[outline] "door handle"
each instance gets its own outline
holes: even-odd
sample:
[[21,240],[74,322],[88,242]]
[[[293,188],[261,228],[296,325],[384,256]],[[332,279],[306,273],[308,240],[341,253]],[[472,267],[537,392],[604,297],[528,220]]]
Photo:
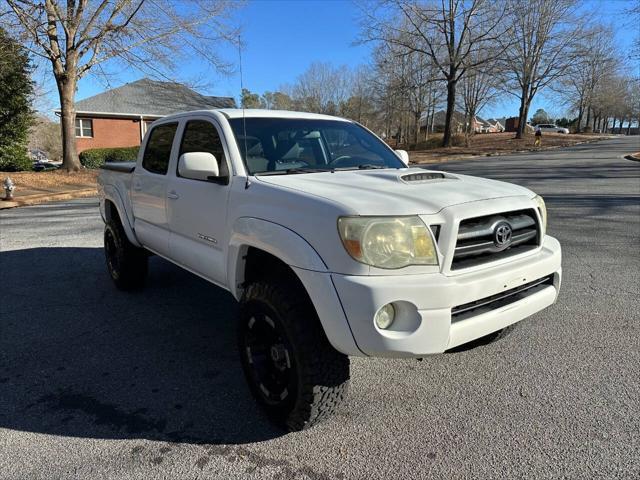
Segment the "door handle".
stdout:
[[174,191],[172,191],[167,194],[167,198],[172,199],[179,199],[179,195]]

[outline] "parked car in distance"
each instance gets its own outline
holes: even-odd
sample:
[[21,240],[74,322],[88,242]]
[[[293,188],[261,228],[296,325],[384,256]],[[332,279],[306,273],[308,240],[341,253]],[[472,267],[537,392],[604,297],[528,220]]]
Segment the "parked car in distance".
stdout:
[[60,167],[60,163],[55,163],[48,161],[34,161],[33,164],[33,170],[37,172],[42,171],[56,170]]
[[156,254],[224,289],[241,303],[236,325],[240,361],[252,394],[271,418],[292,431],[307,428],[335,412],[346,397],[350,378],[350,357],[419,357],[439,353],[497,332],[554,304],[562,281],[560,242],[547,234],[547,214],[543,199],[527,188],[498,181],[410,166],[407,151],[395,151],[366,128],[352,121],[324,115],[284,111],[223,109],[182,113],[156,120],[144,137],[136,162],[104,164],[98,178],[101,215],[105,223],[104,244],[107,269],[117,288],[124,290],[140,289],[145,282],[149,255]]
[[569,129],[555,125],[556,124],[538,124],[540,125],[536,125],[535,130],[538,131],[538,130],[542,132],[543,133],[554,133],[569,134]]
[[36,172],[42,172],[50,170],[56,170],[60,168],[60,164],[46,161],[47,162],[33,162],[33,170]]

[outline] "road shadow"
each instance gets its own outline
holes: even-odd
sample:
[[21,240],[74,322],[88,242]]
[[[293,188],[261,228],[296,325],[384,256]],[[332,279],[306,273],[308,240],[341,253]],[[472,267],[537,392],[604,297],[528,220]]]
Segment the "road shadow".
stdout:
[[149,283],[143,292],[131,294],[115,290],[106,272],[101,248],[34,248],[0,253],[0,270],[7,281],[0,289],[0,428],[76,437],[125,439],[138,438],[171,442],[236,444],[266,440],[285,434],[268,422],[254,402],[245,383],[236,351],[234,325],[236,302],[229,294],[157,257],[151,258]]

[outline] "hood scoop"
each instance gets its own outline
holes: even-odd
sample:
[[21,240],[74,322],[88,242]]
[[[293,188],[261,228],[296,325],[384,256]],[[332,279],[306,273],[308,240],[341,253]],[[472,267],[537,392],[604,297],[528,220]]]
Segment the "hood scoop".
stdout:
[[405,174],[400,176],[400,179],[406,183],[424,183],[436,180],[457,179],[456,177],[439,172],[427,171],[429,172],[421,172]]

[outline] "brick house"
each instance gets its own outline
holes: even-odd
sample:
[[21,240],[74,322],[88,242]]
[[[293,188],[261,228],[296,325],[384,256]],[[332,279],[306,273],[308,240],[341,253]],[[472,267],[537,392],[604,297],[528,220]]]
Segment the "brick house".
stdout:
[[204,96],[178,83],[154,81],[147,79],[142,79],[76,102],[76,144],[77,152],[93,148],[138,146],[141,141],[149,125],[155,120],[167,115],[184,111],[203,109],[232,108],[236,107],[234,98],[224,97]]
[[[432,116],[423,115],[420,120],[420,131],[425,133],[428,129],[428,133],[438,132],[440,133],[444,132],[446,117],[446,110],[441,110],[432,114]],[[463,133],[466,123],[465,114],[454,110],[452,118],[452,133]],[[478,133],[485,131],[488,126],[487,122],[476,115],[471,123],[471,131]]]

